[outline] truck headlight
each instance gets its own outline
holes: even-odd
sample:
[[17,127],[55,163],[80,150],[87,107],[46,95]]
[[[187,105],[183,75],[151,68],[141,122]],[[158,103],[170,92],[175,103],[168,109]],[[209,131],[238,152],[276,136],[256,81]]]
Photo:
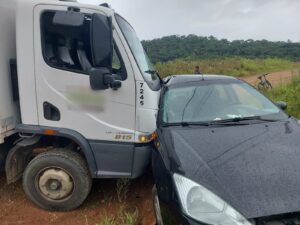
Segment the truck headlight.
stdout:
[[183,209],[185,214],[201,222],[213,225],[251,225],[251,223],[243,216],[224,201],[216,195],[204,187],[178,174],[174,174],[173,177],[181,203]]

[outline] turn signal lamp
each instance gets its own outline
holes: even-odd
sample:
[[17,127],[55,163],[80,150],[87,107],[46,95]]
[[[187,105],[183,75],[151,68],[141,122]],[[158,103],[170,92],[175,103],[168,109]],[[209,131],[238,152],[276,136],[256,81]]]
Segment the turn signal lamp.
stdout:
[[156,139],[157,137],[157,136],[156,132],[151,133],[153,134],[147,135],[139,135],[139,141],[143,143],[147,143],[152,141]]

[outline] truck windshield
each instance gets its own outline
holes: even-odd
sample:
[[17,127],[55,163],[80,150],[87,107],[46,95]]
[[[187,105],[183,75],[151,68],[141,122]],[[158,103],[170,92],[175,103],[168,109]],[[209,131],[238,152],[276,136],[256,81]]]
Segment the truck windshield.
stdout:
[[254,88],[247,84],[242,82],[214,82],[202,81],[202,82],[176,87],[170,87],[164,94],[162,105],[162,112],[161,112],[163,123],[193,123],[218,121],[222,121],[233,119],[241,121],[244,119],[258,118],[266,120],[279,120],[286,119],[287,115],[283,112],[269,100]]
[[124,36],[127,41],[129,46],[143,76],[145,80],[151,89],[155,91],[160,90],[161,84],[160,85],[160,80],[157,74],[154,72],[155,70],[146,53],[134,30],[130,24],[122,17],[120,15],[116,14],[116,19]]

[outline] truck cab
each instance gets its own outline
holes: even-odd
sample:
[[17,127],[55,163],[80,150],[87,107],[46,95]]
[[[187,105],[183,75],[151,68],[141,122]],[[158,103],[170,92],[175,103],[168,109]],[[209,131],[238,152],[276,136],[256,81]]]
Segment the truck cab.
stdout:
[[11,109],[7,116],[1,111],[1,124],[11,122],[0,135],[3,144],[12,134],[16,141],[8,150],[5,166],[8,183],[14,182],[23,176],[23,185],[26,195],[39,206],[46,209],[62,211],[74,209],[80,205],[89,193],[92,178],[136,178],[142,174],[150,161],[152,133],[156,130],[156,118],[161,85],[161,81],[146,54],[132,26],[121,16],[105,4],[100,6],[83,4],[71,1],[45,0],[23,0],[11,1],[7,0],[0,4],[0,11],[6,11],[9,4],[10,14],[0,14],[7,16],[6,22],[0,25],[12,34],[0,41],[12,45],[11,49],[0,56],[2,68],[0,78],[4,86],[9,87],[0,99],[1,107]]

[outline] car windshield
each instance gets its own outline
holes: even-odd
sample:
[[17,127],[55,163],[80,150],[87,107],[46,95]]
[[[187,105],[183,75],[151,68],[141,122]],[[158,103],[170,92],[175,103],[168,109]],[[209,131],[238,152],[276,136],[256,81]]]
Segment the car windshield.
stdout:
[[164,123],[181,123],[204,122],[218,121],[242,118],[257,117],[270,120],[279,120],[287,118],[287,115],[284,113],[268,99],[251,86],[241,81],[222,81],[203,81],[196,83],[182,86],[173,87],[169,87],[166,91],[163,98],[161,110],[162,110],[162,119]]
[[116,15],[116,19],[125,38],[138,65],[145,80],[151,89],[157,91],[155,90],[160,90],[160,80],[158,76],[155,72],[154,68],[147,55],[133,28],[132,27],[124,18],[117,14]]

